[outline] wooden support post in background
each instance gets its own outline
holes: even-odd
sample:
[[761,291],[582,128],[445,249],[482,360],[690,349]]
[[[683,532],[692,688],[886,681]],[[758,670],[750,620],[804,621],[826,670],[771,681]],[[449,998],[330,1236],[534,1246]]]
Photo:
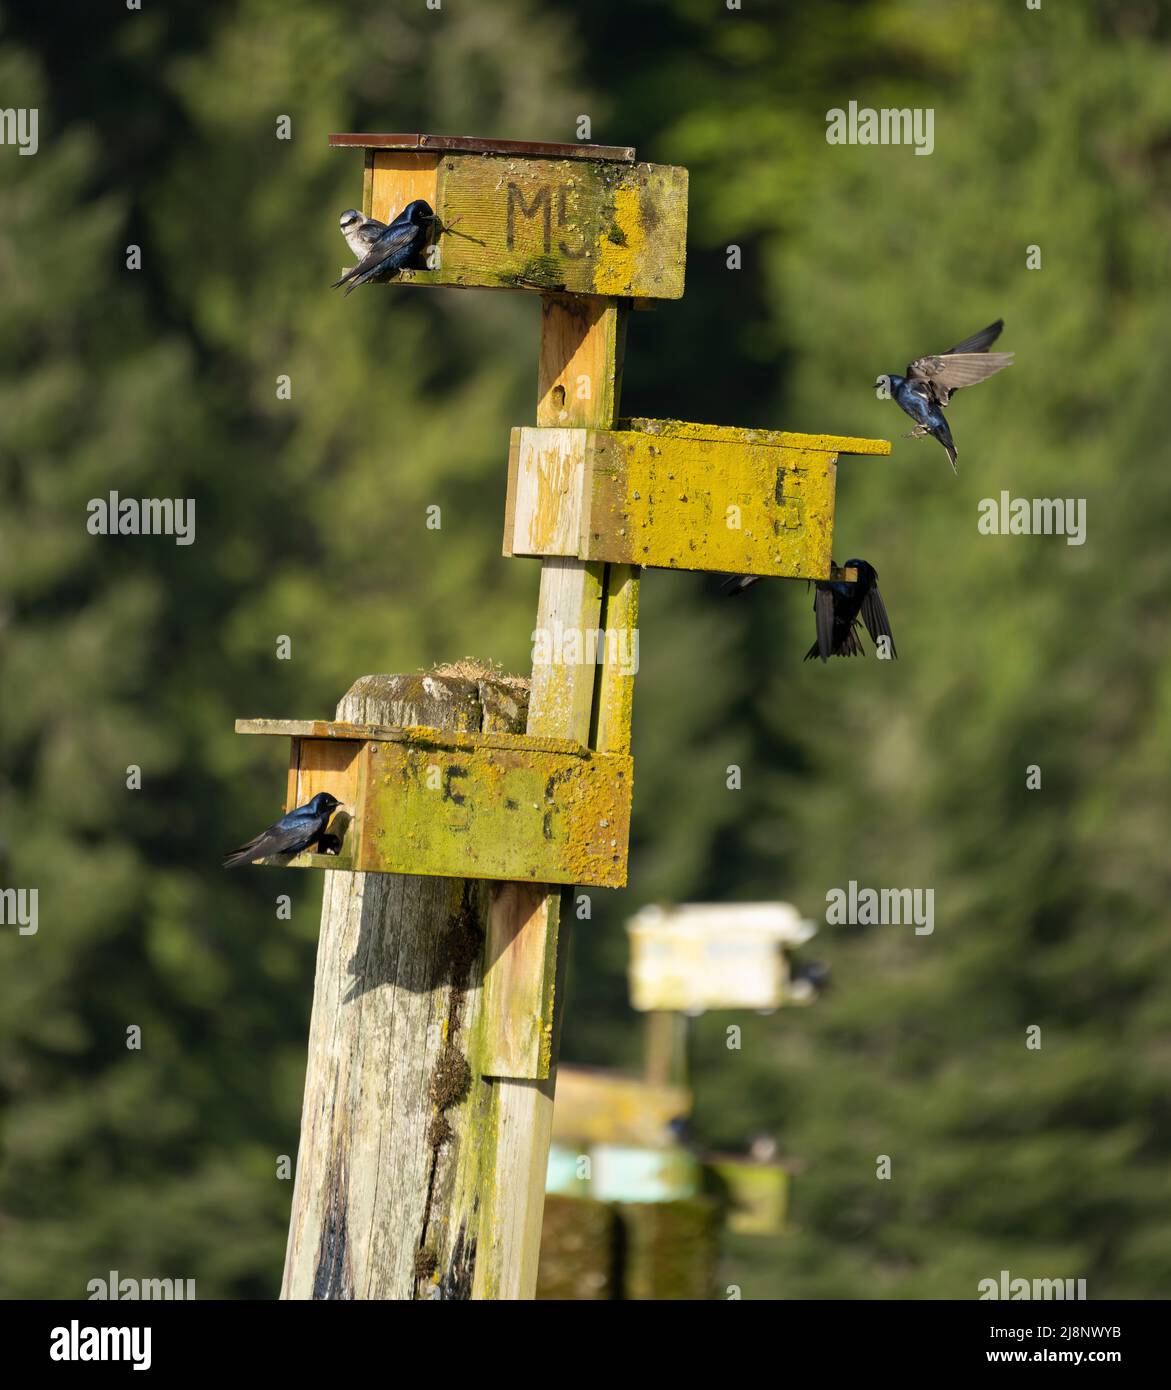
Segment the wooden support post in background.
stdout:
[[687,1086],[690,1081],[688,1058],[688,1018],[679,1011],[657,1010],[646,1014],[645,1053],[645,1079],[652,1084],[663,1086],[672,1085]]
[[[497,1143],[495,1177],[485,1190],[487,1206],[476,1267],[475,1297],[528,1300],[535,1296],[570,924],[574,909],[573,890],[538,892],[517,888],[524,900],[511,918],[495,913],[489,926],[487,995],[502,998],[490,983],[496,970],[508,981],[508,1015],[520,1013],[539,1022],[540,1054],[495,1075]],[[617,418],[629,301],[599,297],[543,295],[536,423],[547,426],[614,428]],[[608,648],[603,665],[534,664],[527,732],[578,739],[602,751],[629,752],[632,674],[621,671]],[[537,630],[594,631],[609,624],[633,631],[637,618],[638,569],[556,558],[542,561]]]
[[[423,876],[335,871],[326,873],[302,1118],[282,1299],[355,1299],[469,1298],[475,1273],[482,1192],[497,1166],[493,1086],[483,1078],[485,1014],[480,986],[489,916],[511,898],[513,886]],[[491,680],[416,675],[367,677],[357,682],[338,705],[337,718],[347,721],[490,732],[521,732],[525,716],[524,689]]]

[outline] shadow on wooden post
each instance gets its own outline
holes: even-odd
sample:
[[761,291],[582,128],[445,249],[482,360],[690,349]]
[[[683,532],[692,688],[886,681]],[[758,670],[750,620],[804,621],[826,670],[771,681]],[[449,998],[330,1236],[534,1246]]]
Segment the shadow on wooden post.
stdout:
[[[325,879],[298,1160],[282,1292],[282,1299],[469,1299],[475,1274],[482,1191],[495,1170],[496,1125],[493,1087],[483,1076],[482,979],[485,940],[494,903],[513,886],[420,876],[334,871]],[[494,680],[415,675],[365,677],[356,683],[338,705],[338,719],[475,732],[522,732],[528,710],[524,687]]]

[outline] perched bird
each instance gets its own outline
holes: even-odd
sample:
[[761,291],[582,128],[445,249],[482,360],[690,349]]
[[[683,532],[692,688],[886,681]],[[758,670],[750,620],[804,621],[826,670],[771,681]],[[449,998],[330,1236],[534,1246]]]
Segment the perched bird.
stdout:
[[789,981],[789,994],[797,1002],[811,1002],[829,987],[830,977],[830,967],[820,962],[810,961],[792,965]]
[[915,429],[906,437],[917,438],[928,433],[938,440],[946,450],[954,473],[956,469],[957,451],[943,410],[956,390],[979,382],[1012,364],[1014,356],[1011,352],[990,353],[988,349],[999,336],[1005,323],[1001,319],[941,354],[921,357],[908,364],[905,376],[885,373],[876,379],[875,386],[885,388],[903,411],[915,421]]
[[224,867],[236,867],[264,857],[282,854],[292,855],[301,852],[323,839],[328,824],[335,810],[341,803],[329,793],[320,792],[306,804],[290,812],[273,825],[227,856],[223,861]]
[[825,663],[830,655],[849,656],[865,654],[857,629],[859,615],[876,645],[882,637],[888,638],[890,657],[897,658],[888,616],[878,589],[876,570],[863,559],[853,558],[846,562],[846,568],[857,569],[858,581],[816,581],[814,608],[817,637],[805,657],[805,661],[818,657]]
[[384,278],[405,268],[416,258],[425,246],[433,225],[439,220],[426,200],[415,200],[406,206],[400,214],[376,238],[359,264],[335,281],[332,287],[346,286],[346,296],[360,285]]
[[366,216],[356,209],[348,209],[341,214],[339,219],[340,229],[351,251],[360,263],[369,252],[373,244],[387,228],[387,224]]

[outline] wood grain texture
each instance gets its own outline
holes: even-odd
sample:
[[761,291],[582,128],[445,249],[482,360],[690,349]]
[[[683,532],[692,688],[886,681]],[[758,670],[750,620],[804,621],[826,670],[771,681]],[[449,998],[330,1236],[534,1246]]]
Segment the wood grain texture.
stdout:
[[639,638],[638,627],[640,580],[640,567],[611,563],[606,568],[602,624],[607,634],[607,658],[602,667],[596,695],[592,744],[600,752],[615,754],[630,754],[634,688],[639,662]]
[[[481,1068],[483,942],[494,891],[486,884],[420,877],[336,872],[325,879],[300,1140],[282,1295],[285,1299],[470,1297],[480,1244],[481,1194],[495,1175],[495,1098]],[[525,715],[514,691],[463,678],[374,676],[358,681],[338,705],[338,719],[359,723],[518,730]]]
[[[496,1115],[495,1179],[486,1189],[489,1208],[484,1225],[492,1244],[481,1248],[476,1274],[475,1296],[498,1299],[535,1298],[555,1086],[573,893],[548,893],[542,911],[533,911],[519,929],[506,934],[507,923],[490,924],[489,958],[511,949],[508,992],[513,1006],[542,1016],[541,1037],[548,1039],[547,1054],[537,1056],[536,1075],[499,1077],[495,1085]],[[539,425],[613,427],[617,415],[629,304],[623,301],[582,301],[557,295],[543,298],[537,421]],[[534,665],[527,731],[587,741],[598,724],[595,700],[606,679],[594,666]],[[610,589],[628,585],[630,574],[608,575],[605,568],[571,560],[543,562],[536,628],[550,629],[555,622],[597,629]],[[489,1036],[497,1036],[508,1021],[485,1012]],[[589,375],[589,393],[568,389],[583,369]],[[628,590],[625,602],[638,603]]]
[[340,842],[336,855],[309,853],[266,861],[284,867],[462,877],[472,873],[483,879],[613,887],[625,886],[632,789],[632,763],[626,751],[601,754],[573,740],[530,735],[452,731],[324,721],[239,720],[237,732],[290,736],[298,758],[289,780],[291,804],[302,805],[319,792],[331,792],[342,804],[328,829]]
[[[367,772],[354,816],[359,837],[353,851],[355,869],[460,877],[472,872],[483,879],[624,887],[633,770],[629,757],[480,747],[449,749],[437,744],[383,742],[363,744]],[[336,744],[302,740],[303,753],[317,746],[332,750]]]
[[555,428],[543,430],[521,430],[516,464],[513,515],[519,528],[512,539],[513,553],[525,555],[576,555],[580,552],[586,489],[585,454],[588,431]]
[[438,261],[403,270],[393,284],[556,291],[582,296],[624,296],[644,299],[679,298],[683,291],[686,252],[687,172],[678,167],[525,155],[428,153],[407,149],[374,149],[371,215],[386,222],[414,198],[426,198],[445,226],[438,238]]
[[439,157],[431,154],[404,152],[380,153],[372,155],[370,162],[370,200],[367,215],[389,224],[412,200],[423,199],[434,209],[438,203]]
[[632,431],[665,439],[738,443],[782,448],[787,447],[837,454],[884,456],[891,454],[892,443],[882,439],[824,434],[808,434],[751,427],[721,426],[675,420],[637,417],[618,421],[618,431]]
[[369,150],[399,149],[404,150],[432,150],[441,152],[488,153],[568,159],[584,159],[630,163],[635,159],[635,148],[627,146],[610,146],[584,143],[535,142],[412,133],[330,133],[329,144],[333,147],[363,148]]
[[[235,720],[236,733],[349,743],[369,741],[444,747],[448,749],[474,751],[479,749],[518,750],[585,756],[588,749],[582,741],[521,733],[437,729],[420,725],[401,727],[375,723],[338,720],[292,720],[259,718]],[[400,677],[401,682],[410,679],[420,682],[424,693],[428,693],[428,683],[442,679],[427,674],[422,677]],[[505,692],[514,691],[515,687],[501,685],[492,688]],[[488,690],[481,682],[481,690]]]
[[[488,953],[484,984],[484,1014],[489,1022],[485,1029],[483,1064],[485,1074],[496,1077],[521,1077],[535,1079],[549,1076],[552,1059],[552,1026],[557,967],[556,952],[535,952],[529,944],[543,941],[548,936],[548,905],[552,900],[547,887],[516,883],[503,885],[494,898],[488,932]],[[543,972],[539,979],[530,978],[535,967]]]
[[[604,299],[562,295],[545,295],[542,300],[541,337],[538,364],[537,426],[546,427],[586,428],[602,420],[613,421],[620,389],[628,317],[627,306]],[[610,422],[597,428],[612,428]]]
[[640,428],[614,431],[563,428],[519,428],[510,451],[510,511],[504,549],[514,555],[562,556],[597,562],[805,579],[830,578],[838,452],[880,454],[890,447],[887,441],[769,431],[683,425],[678,422],[638,421]]

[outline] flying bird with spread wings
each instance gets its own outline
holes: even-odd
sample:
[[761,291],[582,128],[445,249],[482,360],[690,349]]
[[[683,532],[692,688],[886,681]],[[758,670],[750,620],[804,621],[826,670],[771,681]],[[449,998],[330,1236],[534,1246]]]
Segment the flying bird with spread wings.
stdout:
[[[856,628],[861,618],[876,648],[891,659],[897,659],[889,618],[879,591],[877,571],[864,559],[850,558],[844,568],[857,570],[857,581],[835,580],[815,581],[814,609],[817,637],[805,656],[805,660],[820,658],[824,663],[831,656],[866,655]],[[721,587],[724,593],[734,595],[759,582],[763,576],[737,575],[727,577]],[[878,648],[882,638],[887,643],[885,649]]]
[[877,571],[862,558],[848,559],[844,568],[857,570],[857,581],[817,581],[814,605],[817,638],[806,654],[804,660],[818,658],[825,663],[830,656],[866,655],[856,628],[860,617],[877,649],[881,639],[885,639],[890,659],[897,659],[889,618],[879,591]]
[[1003,331],[1004,321],[1000,319],[942,354],[921,357],[908,364],[905,376],[886,374],[878,376],[874,386],[881,388],[915,421],[915,428],[906,437],[916,438],[929,434],[940,442],[947,452],[952,468],[956,471],[957,450],[943,411],[955,391],[978,383],[1012,364],[1014,356],[1011,352],[989,352],[990,347]]

